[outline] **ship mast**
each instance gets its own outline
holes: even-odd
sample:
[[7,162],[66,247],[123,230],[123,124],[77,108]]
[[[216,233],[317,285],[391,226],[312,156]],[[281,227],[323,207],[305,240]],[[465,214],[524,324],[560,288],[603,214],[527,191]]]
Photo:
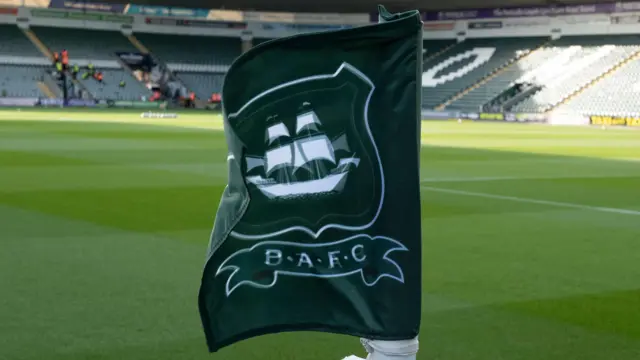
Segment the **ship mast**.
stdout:
[[[312,130],[316,130],[320,123],[316,113],[307,107],[311,103],[305,102],[301,107],[298,116],[297,114],[296,130],[296,134],[300,135],[304,132],[309,138],[312,137]],[[298,151],[294,151],[294,155],[297,152],[302,156],[305,163],[308,161],[304,150],[300,143],[294,142],[293,146],[297,148]],[[315,176],[311,175],[316,179],[322,179],[320,164],[315,160],[313,166],[315,170]]]
[[[269,128],[267,128],[266,139],[267,144],[270,145],[275,142],[276,148],[282,147],[283,145],[281,140],[282,136],[277,136],[274,140],[269,132]],[[288,171],[285,170],[281,171],[282,176],[278,176],[278,182],[282,182],[282,177],[284,177],[284,183],[288,184],[291,183],[291,179],[290,179]],[[267,118],[267,122],[273,122],[279,115],[273,115],[268,117]],[[283,146],[291,146],[289,143]]]

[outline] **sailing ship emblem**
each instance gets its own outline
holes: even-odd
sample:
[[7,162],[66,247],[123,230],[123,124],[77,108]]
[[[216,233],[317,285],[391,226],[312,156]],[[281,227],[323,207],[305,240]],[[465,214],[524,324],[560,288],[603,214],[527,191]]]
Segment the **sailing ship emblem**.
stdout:
[[245,178],[247,182],[253,184],[269,199],[325,195],[342,191],[350,169],[359,165],[360,159],[353,155],[338,159],[336,155],[336,151],[350,152],[346,134],[341,135],[332,141],[328,137],[322,130],[322,124],[315,112],[311,110],[297,115],[294,134],[292,134],[282,121],[269,126],[266,130],[265,140],[267,147],[271,147],[263,157],[245,157],[247,173],[257,168],[262,168],[265,175],[249,175]]
[[279,239],[286,242],[300,232],[308,234],[310,238],[317,239],[326,231],[331,230],[333,236],[365,230],[374,225],[381,211],[385,196],[385,176],[381,157],[369,123],[369,109],[375,89],[374,83],[361,71],[347,63],[343,63],[331,73],[317,74],[306,77],[292,78],[289,82],[276,84],[251,97],[228,103],[226,131],[230,134],[229,149],[234,158],[229,163],[229,194],[246,198],[237,209],[242,215],[242,221],[235,223],[230,235],[236,238],[247,240]]

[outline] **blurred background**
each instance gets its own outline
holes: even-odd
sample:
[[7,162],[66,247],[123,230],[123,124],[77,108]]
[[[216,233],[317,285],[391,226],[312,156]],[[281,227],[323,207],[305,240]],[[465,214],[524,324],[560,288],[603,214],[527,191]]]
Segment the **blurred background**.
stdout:
[[[377,22],[375,1],[193,0],[144,1],[0,0],[0,359],[59,360],[110,359],[338,360],[350,354],[365,355],[356,338],[320,333],[286,333],[250,339],[209,355],[206,349],[197,307],[197,294],[215,210],[227,180],[226,148],[220,111],[222,84],[226,70],[239,55],[269,40],[301,33],[352,28]],[[392,11],[419,9],[423,18],[422,131],[421,173],[424,275],[420,360],[640,360],[640,31],[640,2],[573,3],[530,0],[451,1],[391,0],[384,4]],[[167,117],[144,117],[151,110]]]

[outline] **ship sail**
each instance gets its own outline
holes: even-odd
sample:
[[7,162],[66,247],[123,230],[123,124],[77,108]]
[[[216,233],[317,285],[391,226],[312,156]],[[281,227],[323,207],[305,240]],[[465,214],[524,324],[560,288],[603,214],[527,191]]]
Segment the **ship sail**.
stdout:
[[314,111],[310,111],[297,116],[296,129],[296,133],[299,134],[305,129],[315,130],[317,131],[320,123],[319,119]]
[[265,157],[265,169],[268,176],[271,173],[275,170],[282,167],[291,166],[293,163],[293,154],[291,150],[291,144],[276,148],[275,148],[266,152]]
[[350,148],[348,144],[346,134],[341,134],[337,139],[333,140],[332,145],[334,149],[334,151],[339,150],[343,150],[349,152]]
[[259,158],[247,156],[245,160],[246,160],[247,172],[248,172],[258,167],[264,167],[264,160],[263,158]]
[[335,164],[335,156],[329,140],[324,134],[294,141],[293,145],[296,149],[294,163],[293,165],[297,168],[303,167],[306,164],[314,160],[327,160]]
[[272,143],[276,140],[281,137],[290,137],[290,133],[286,127],[283,123],[278,123],[268,128],[267,131],[266,138],[267,136],[267,144],[271,144]]

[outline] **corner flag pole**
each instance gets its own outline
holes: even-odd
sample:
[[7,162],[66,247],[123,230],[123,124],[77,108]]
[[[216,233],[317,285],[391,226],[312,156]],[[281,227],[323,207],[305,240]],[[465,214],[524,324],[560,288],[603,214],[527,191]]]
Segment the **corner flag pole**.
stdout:
[[419,342],[417,337],[409,340],[389,341],[373,340],[361,339],[361,342],[368,354],[367,358],[365,359],[352,355],[341,360],[416,360],[416,356],[419,348]]

